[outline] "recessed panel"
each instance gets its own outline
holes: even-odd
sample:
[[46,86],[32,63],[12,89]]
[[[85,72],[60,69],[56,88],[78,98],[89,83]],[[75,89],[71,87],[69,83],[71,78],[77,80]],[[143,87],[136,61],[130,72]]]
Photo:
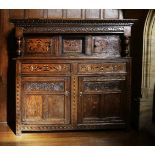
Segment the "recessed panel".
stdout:
[[65,119],[65,100],[64,95],[51,95],[47,97],[48,109],[48,118],[51,119]]
[[122,103],[121,98],[121,94],[119,93],[112,94],[111,92],[111,94],[107,94],[103,96],[101,102],[103,103],[102,116],[107,117],[120,117],[122,111],[120,110],[122,110],[121,107],[123,106]]
[[100,95],[84,95],[83,98],[83,116],[84,118],[93,117],[97,117],[99,116],[100,102]]
[[25,102],[25,111],[26,119],[33,120],[41,120],[42,118],[43,110],[42,112],[43,99],[41,95],[26,95],[24,102]]

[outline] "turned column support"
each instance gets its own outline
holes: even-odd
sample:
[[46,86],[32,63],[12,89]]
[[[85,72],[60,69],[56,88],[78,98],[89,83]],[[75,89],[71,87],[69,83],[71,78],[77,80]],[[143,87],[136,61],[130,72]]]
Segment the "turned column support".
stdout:
[[16,52],[17,56],[21,56],[22,54],[23,48],[22,50],[22,46],[23,32],[23,28],[19,27],[17,27],[16,30],[16,35],[15,33],[17,44],[17,48]]

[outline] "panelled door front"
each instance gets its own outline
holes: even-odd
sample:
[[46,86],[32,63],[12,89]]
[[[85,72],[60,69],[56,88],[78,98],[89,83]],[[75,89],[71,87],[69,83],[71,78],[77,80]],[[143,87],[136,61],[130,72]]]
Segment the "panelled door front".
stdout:
[[121,80],[120,76],[115,76],[115,78],[112,76],[105,77],[105,76],[87,76],[83,77],[79,77],[79,92],[78,113],[78,127],[81,128],[103,128],[103,126],[124,124],[126,118],[123,117],[126,115],[126,105],[127,107],[125,96],[124,98],[126,92],[125,87],[125,75],[124,77],[123,75]]
[[70,124],[71,119],[70,118],[70,89],[70,77],[45,77],[47,78],[41,77],[23,77],[22,80],[22,95],[23,93],[22,100],[22,124],[53,124],[60,125],[66,124],[64,125]]

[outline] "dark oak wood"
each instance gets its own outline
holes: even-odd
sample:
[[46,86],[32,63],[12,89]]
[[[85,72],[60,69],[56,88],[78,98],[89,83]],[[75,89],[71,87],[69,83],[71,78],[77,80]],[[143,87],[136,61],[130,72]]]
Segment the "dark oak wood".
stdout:
[[16,134],[19,135],[24,131],[41,131],[64,130],[78,130],[122,128],[127,128],[129,125],[131,95],[131,61],[129,47],[129,39],[131,35],[131,27],[135,20],[75,20],[31,19],[12,19],[11,22],[15,23],[16,29],[17,47],[16,70]]

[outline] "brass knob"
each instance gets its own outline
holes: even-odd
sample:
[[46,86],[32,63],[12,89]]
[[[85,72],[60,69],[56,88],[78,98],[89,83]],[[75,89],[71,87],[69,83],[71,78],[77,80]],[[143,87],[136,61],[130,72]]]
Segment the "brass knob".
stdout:
[[78,93],[80,94],[81,97],[83,93],[83,92]]
[[68,96],[69,95],[69,91],[65,91],[65,96]]

